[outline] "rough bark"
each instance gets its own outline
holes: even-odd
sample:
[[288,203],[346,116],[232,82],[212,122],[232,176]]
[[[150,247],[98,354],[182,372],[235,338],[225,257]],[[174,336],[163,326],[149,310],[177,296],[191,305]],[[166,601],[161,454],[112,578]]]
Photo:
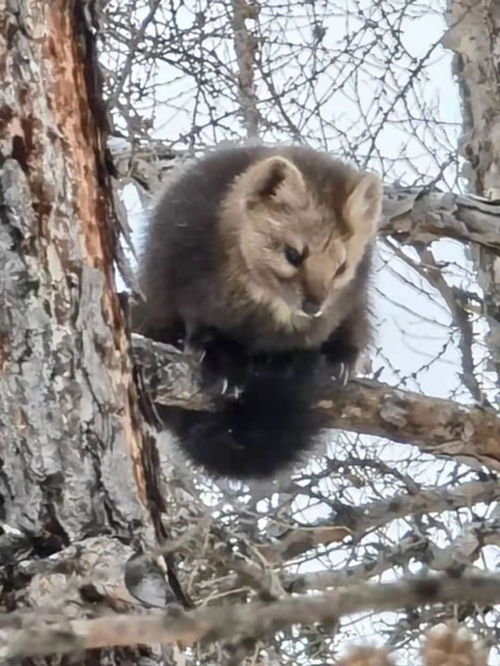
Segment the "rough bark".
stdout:
[[[2,582],[0,604],[8,611],[27,606],[66,610],[66,621],[82,622],[91,605],[100,612],[132,610],[144,596],[136,577],[141,562],[131,569],[129,559],[143,550],[158,552],[157,544],[167,536],[165,513],[174,514],[175,484],[159,486],[160,453],[140,416],[125,320],[112,273],[119,256],[117,241],[121,222],[114,217],[115,194],[106,151],[107,123],[102,105],[95,47],[94,2],[27,0],[0,1],[0,328],[0,482],[1,506],[0,559]],[[327,425],[387,436],[438,454],[471,456],[493,466],[499,465],[499,422],[492,412],[398,391],[371,383],[354,382],[342,393],[327,387],[318,407]],[[498,253],[498,214],[493,205],[425,194],[430,215],[419,207],[423,197],[410,190],[391,200],[396,204],[385,230],[400,236],[447,235],[480,243]],[[210,409],[208,397],[199,390],[196,368],[188,357],[137,339],[135,348],[156,401],[198,409]],[[326,526],[294,533],[298,540],[284,543],[281,555],[342,538],[350,531],[342,526]],[[204,610],[195,617],[204,621],[195,638],[204,637],[206,628],[227,639],[234,613],[233,609]],[[325,605],[318,615],[286,599],[295,614],[283,616],[280,606],[273,607],[282,627],[301,617],[306,621],[331,617],[331,607]],[[173,598],[160,569],[153,574],[153,605],[163,606]],[[236,608],[236,630],[250,622],[261,628],[261,606]],[[164,550],[169,580],[181,602],[189,604],[178,584],[171,550]],[[182,528],[192,521],[192,508],[185,493]],[[167,662],[166,656],[152,651],[143,663]],[[123,656],[110,650],[105,663],[124,663]],[[127,646],[145,637],[132,633],[120,639]],[[251,577],[250,567],[238,566],[234,555],[233,571]],[[136,651],[129,662],[140,664],[145,651]],[[87,663],[101,663],[100,653],[93,653]],[[49,652],[57,645],[49,631]],[[110,645],[109,640],[86,646]],[[20,653],[3,651],[2,657]],[[166,637],[160,632],[151,641]],[[261,568],[254,577],[262,580]]]
[[[162,642],[186,647],[203,640],[207,642],[222,640],[228,643],[248,645],[259,639],[267,639],[275,633],[293,625],[335,624],[343,616],[374,610],[379,611],[418,607],[427,603],[474,603],[484,607],[500,601],[500,580],[498,576],[444,577],[418,577],[401,582],[380,584],[361,584],[315,596],[297,596],[270,602],[256,602],[239,605],[202,608],[187,613],[171,612],[147,616],[135,616],[114,615],[93,620],[68,622],[64,616],[0,616],[0,656],[9,658],[21,655],[39,655],[50,654],[56,649],[61,653],[68,653],[90,648],[112,645],[151,644]],[[459,663],[454,658],[451,662],[446,659],[441,663]],[[460,659],[462,664],[476,663]]]
[[[0,537],[0,558],[2,565],[40,559],[76,544],[91,557],[85,564],[89,577],[96,567],[90,553],[107,553],[106,571],[123,572],[126,558],[165,537],[154,460],[156,450],[139,413],[130,360],[128,335],[114,279],[118,226],[113,213],[113,186],[105,151],[107,127],[101,96],[95,45],[94,3],[33,0],[0,1],[0,298],[0,454],[2,461],[0,481],[2,533]],[[48,580],[27,577],[22,587],[10,568],[2,568],[3,587],[0,602],[4,607],[65,603]],[[107,549],[96,548],[95,537],[105,537]],[[84,597],[77,593],[76,600],[84,608]]]
[[[460,145],[461,152],[467,161],[464,171],[471,188],[475,193],[496,201],[500,200],[500,93],[499,78],[500,56],[500,11],[497,3],[490,0],[450,0],[448,20],[450,28],[445,44],[455,52],[454,63],[463,104],[463,133]],[[491,368],[495,371],[500,383],[500,257],[479,246],[472,249],[479,275],[479,282],[484,292],[485,311],[490,327],[490,334],[487,341],[491,356]]]
[[451,238],[471,245],[475,244],[490,251],[495,255],[500,256],[500,201],[490,201],[484,198],[446,193],[418,188],[399,188],[387,187],[385,191],[384,203],[380,231],[382,235],[392,235],[402,242],[427,244],[440,238]]

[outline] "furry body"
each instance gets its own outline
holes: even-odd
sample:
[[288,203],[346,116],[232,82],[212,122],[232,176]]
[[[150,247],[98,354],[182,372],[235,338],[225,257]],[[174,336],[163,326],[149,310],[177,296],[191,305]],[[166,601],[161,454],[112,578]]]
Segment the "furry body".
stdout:
[[268,476],[295,460],[312,444],[317,429],[311,408],[318,371],[326,358],[337,369],[341,363],[351,367],[370,338],[367,298],[371,244],[380,210],[381,184],[374,176],[365,176],[324,154],[302,147],[258,147],[225,148],[208,154],[170,184],[157,205],[148,230],[140,268],[140,282],[147,300],[135,313],[135,327],[147,337],[176,344],[183,340],[206,351],[204,367],[209,377],[224,378],[241,390],[238,398],[223,397],[217,414],[194,414],[171,408],[161,411],[167,425],[177,433],[182,449],[210,472],[235,477]]

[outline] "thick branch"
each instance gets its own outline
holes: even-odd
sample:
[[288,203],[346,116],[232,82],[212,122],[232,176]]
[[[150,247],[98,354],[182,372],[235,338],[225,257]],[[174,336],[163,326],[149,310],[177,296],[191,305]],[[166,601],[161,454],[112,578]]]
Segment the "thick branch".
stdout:
[[468,243],[472,242],[491,250],[500,255],[500,200],[492,201],[473,196],[457,195],[419,188],[386,188],[384,200],[383,217],[380,228],[382,233],[394,235],[399,238],[405,238],[410,242],[421,242],[426,244],[430,241],[445,237]]
[[257,19],[259,9],[257,3],[252,3],[245,0],[232,0],[232,21],[234,49],[237,57],[238,77],[238,86],[240,109],[245,129],[247,133],[247,138],[257,138],[259,130],[259,114],[257,106],[258,100],[255,90],[254,62],[257,45],[257,39],[247,27],[246,19]]
[[176,643],[184,647],[203,640],[239,642],[250,639],[264,638],[294,624],[333,623],[343,616],[364,611],[382,611],[417,607],[426,603],[475,603],[481,605],[490,605],[500,602],[500,576],[474,576],[459,578],[442,577],[423,577],[399,583],[370,585],[362,584],[314,597],[309,596],[289,598],[271,603],[256,602],[248,604],[204,607],[191,612],[171,611],[163,614],[145,615],[115,615],[92,620],[69,620],[61,616],[34,614],[13,614],[0,616],[0,658],[5,659],[19,657],[69,653],[77,650],[120,645]]
[[[467,407],[451,401],[396,389],[368,380],[351,381],[343,390],[337,390],[332,386],[323,388],[323,396],[316,406],[325,426],[389,438],[394,441],[414,445],[429,453],[464,458],[464,462],[472,463],[471,458],[495,469],[500,469],[500,419],[492,411],[478,407]],[[137,364],[143,368],[145,380],[154,401],[160,404],[175,405],[192,410],[210,410],[212,406],[209,396],[200,389],[198,373],[198,362],[195,358],[179,352],[171,347],[134,335],[133,346]]]
[[[500,130],[500,88],[498,84],[498,76],[500,61],[500,18],[497,3],[486,0],[449,0],[448,22],[450,27],[445,43],[455,54],[454,67],[462,99],[463,123],[463,133],[458,147],[465,158],[464,173],[475,192],[497,202],[500,198],[500,143],[498,139]],[[483,292],[484,310],[490,329],[485,338],[489,353],[488,367],[496,373],[500,386],[500,287],[498,250],[493,254],[486,252],[484,247],[472,248],[472,257],[478,269],[478,282]],[[500,392],[496,396],[500,402]]]
[[485,0],[450,0],[448,4],[448,19],[449,29],[444,44],[456,54],[454,66],[462,99],[462,108],[464,117],[463,134],[460,143],[460,151],[469,163],[466,167],[465,173],[470,179],[475,191],[485,195],[490,199],[500,199],[500,177],[498,168],[500,164],[500,148],[498,140],[498,134],[500,130],[500,90],[498,86],[498,64],[500,60],[500,41],[498,30],[500,22],[496,4]]

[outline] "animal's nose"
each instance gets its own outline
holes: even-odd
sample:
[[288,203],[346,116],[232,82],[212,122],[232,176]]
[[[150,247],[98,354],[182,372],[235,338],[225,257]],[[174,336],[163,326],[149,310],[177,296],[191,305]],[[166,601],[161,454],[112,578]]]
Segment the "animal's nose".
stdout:
[[305,299],[302,305],[302,309],[304,313],[312,317],[319,317],[322,313],[322,309],[321,304],[314,301],[310,299]]

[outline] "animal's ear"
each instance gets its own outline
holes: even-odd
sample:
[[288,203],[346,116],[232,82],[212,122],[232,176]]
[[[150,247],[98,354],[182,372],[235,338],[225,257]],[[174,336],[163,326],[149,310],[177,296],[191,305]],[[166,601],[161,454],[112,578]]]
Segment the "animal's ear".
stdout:
[[306,185],[300,170],[290,161],[280,156],[274,156],[263,160],[252,166],[243,174],[242,183],[246,203],[248,207],[252,208],[260,204],[277,204],[294,203],[306,190]]
[[344,206],[343,212],[344,218],[351,230],[354,236],[362,236],[367,239],[371,237],[375,234],[380,216],[382,205],[382,183],[380,179],[377,175],[371,173],[363,176],[349,196]]

